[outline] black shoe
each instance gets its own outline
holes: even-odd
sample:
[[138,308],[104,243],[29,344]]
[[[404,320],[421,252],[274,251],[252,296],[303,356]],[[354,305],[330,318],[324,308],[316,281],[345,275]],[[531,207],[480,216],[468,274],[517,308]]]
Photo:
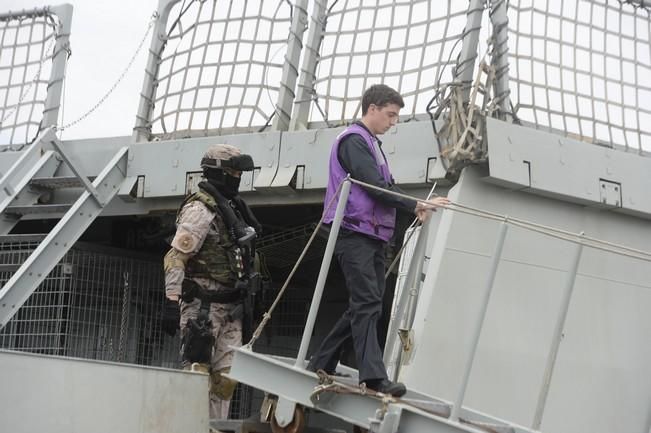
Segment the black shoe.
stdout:
[[366,381],[366,387],[380,393],[387,394],[391,395],[395,397],[401,397],[407,392],[406,388],[404,384],[399,382],[392,382],[387,379],[382,379],[380,380],[374,380]]

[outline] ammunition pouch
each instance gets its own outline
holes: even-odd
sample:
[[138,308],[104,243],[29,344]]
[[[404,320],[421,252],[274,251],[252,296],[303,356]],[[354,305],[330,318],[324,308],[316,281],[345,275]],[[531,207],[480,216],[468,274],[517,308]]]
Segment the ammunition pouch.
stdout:
[[209,364],[211,359],[214,337],[212,333],[212,323],[202,312],[197,319],[190,319],[187,323],[182,335],[181,354],[183,363],[202,363]]
[[223,400],[230,400],[233,395],[238,382],[228,378],[223,375],[230,372],[230,367],[226,367],[218,371],[213,371],[210,376],[211,376],[210,392],[217,396],[219,398]]

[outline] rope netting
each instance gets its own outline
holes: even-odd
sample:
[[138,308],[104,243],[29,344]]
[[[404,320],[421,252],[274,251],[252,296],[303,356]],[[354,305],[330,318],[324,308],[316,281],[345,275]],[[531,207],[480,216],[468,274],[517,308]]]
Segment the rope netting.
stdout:
[[170,14],[167,43],[161,54],[151,126],[153,135],[163,138],[172,138],[201,135],[221,135],[224,129],[248,131],[255,130],[269,123],[275,111],[290,26],[292,7],[288,1],[262,1],[234,2],[222,0],[204,1],[190,1],[177,4]]
[[14,145],[30,143],[37,136],[44,111],[57,33],[57,17],[45,10],[21,14],[9,14],[0,16],[0,146],[2,150],[12,149]]
[[543,129],[559,131],[586,141],[619,144],[638,151],[651,150],[651,24],[649,11],[628,2],[615,0],[577,0],[573,1],[541,0],[510,0],[508,9],[510,82],[511,98],[517,118]]
[[426,112],[426,106],[437,88],[446,66],[450,66],[446,76],[449,80],[461,46],[460,39],[464,32],[468,2],[463,1],[397,0],[337,0],[329,5],[314,86],[313,103],[310,116],[310,121],[325,121],[332,125],[342,124],[351,119],[361,117],[361,97],[364,89],[373,84],[384,83],[398,90],[404,96],[405,106],[401,113],[412,116]]

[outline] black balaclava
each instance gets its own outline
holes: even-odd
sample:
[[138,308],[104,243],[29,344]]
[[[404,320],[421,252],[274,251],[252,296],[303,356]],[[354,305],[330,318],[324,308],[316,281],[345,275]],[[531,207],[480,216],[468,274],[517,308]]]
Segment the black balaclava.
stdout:
[[232,176],[223,170],[218,168],[204,168],[204,176],[210,184],[216,188],[220,193],[230,200],[239,194],[239,187],[241,178]]

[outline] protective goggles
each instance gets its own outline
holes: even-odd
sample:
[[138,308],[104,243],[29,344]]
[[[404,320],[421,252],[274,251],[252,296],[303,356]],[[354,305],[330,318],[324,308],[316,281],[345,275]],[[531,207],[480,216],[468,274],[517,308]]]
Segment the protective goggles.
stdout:
[[251,156],[247,154],[240,154],[242,155],[234,156],[227,160],[216,159],[210,158],[202,158],[201,163],[201,167],[220,168],[229,168],[238,171],[251,171],[254,169],[254,165],[253,160]]

